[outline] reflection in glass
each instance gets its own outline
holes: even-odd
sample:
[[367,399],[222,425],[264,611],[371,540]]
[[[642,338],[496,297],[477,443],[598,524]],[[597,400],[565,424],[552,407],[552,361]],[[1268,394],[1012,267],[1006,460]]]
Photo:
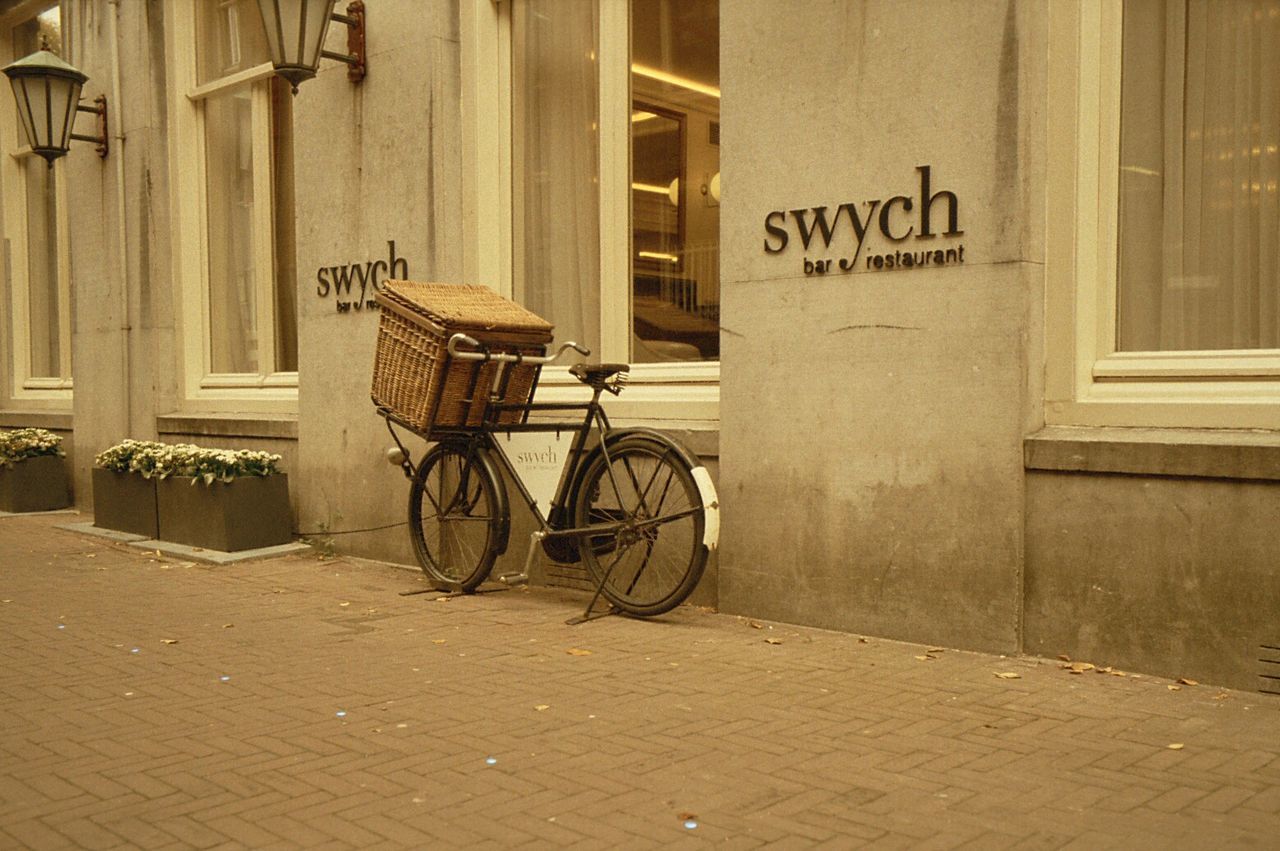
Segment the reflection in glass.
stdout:
[[58,234],[56,224],[55,170],[48,167],[44,160],[28,156],[21,161],[26,185],[26,206],[29,314],[30,318],[30,377],[62,377],[60,358],[60,312],[58,278]]
[[[59,283],[56,186],[61,167],[49,168],[45,161],[34,157],[25,157],[16,161],[25,187],[26,209],[27,288],[28,298],[30,378],[62,377],[60,311],[67,308],[61,303]],[[43,49],[62,55],[62,39],[60,9],[55,5],[13,28],[14,56],[22,57]],[[28,141],[22,128],[15,125],[16,145],[25,146]]]
[[296,372],[298,368],[296,291],[297,271],[295,236],[295,215],[293,145],[293,98],[290,85],[282,78],[273,76],[269,82],[271,98],[271,135],[274,232],[275,372]]
[[255,301],[255,271],[252,228],[254,197],[251,91],[247,86],[212,96],[204,100],[205,120],[209,317],[211,371],[215,373],[253,373],[258,371],[258,339]]
[[201,85],[269,61],[261,15],[256,0],[198,0],[196,33],[197,84]]
[[671,3],[660,0],[632,0],[632,42],[632,287],[633,362],[715,360],[719,358],[719,21],[717,0]]

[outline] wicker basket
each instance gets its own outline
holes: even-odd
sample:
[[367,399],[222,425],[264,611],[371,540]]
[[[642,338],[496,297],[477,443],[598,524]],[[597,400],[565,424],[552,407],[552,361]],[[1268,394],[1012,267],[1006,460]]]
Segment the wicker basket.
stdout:
[[[552,337],[552,325],[532,312],[480,285],[386,281],[375,297],[381,309],[371,393],[374,403],[385,407],[414,428],[428,434],[433,427],[475,427],[482,423],[497,364],[449,358],[446,347],[450,336],[461,331],[495,350],[541,356]],[[503,402],[524,404],[531,399],[538,375],[538,366],[514,363],[505,369]],[[505,423],[521,421],[521,411],[504,411],[498,420]]]

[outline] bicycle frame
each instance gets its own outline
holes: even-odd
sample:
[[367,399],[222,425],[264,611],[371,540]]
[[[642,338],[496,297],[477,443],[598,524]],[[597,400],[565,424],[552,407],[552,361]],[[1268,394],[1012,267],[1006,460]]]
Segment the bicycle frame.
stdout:
[[[404,457],[401,465],[407,478],[412,478],[417,472],[410,453],[392,427],[392,422],[429,442],[455,440],[484,448],[515,484],[519,495],[537,520],[539,528],[532,534],[523,572],[526,576],[532,564],[537,545],[544,539],[557,537],[576,538],[617,531],[623,527],[624,523],[602,523],[581,527],[563,526],[561,518],[570,510],[578,478],[592,452],[597,448],[608,457],[607,445],[615,434],[629,433],[614,431],[599,400],[602,390],[594,389],[592,400],[584,403],[510,403],[492,402],[486,407],[483,424],[476,427],[436,428],[427,434],[411,426],[385,408],[379,407],[377,412],[386,419],[389,431]],[[568,457],[555,492],[545,515],[497,438],[503,434],[532,432],[551,433],[569,433],[573,435]],[[528,413],[579,410],[582,418],[573,422],[562,420],[528,420]],[[523,414],[521,423],[497,423],[501,413],[516,411]],[[588,447],[588,440],[594,431],[598,436],[596,447]],[[508,543],[504,536],[498,553],[505,552]]]
[[[698,465],[682,448],[648,429],[613,430],[599,400],[603,391],[620,392],[622,380],[608,381],[613,371],[602,372],[594,376],[580,376],[594,391],[589,403],[501,402],[505,369],[509,364],[527,362],[547,364],[571,347],[585,354],[585,350],[573,343],[564,344],[556,355],[550,357],[456,350],[460,342],[479,347],[475,340],[458,333],[449,340],[449,355],[470,360],[497,361],[497,367],[479,426],[430,428],[426,433],[412,426],[382,406],[378,408],[400,452],[398,460],[406,476],[412,479],[417,473],[410,454],[391,425],[395,422],[428,442],[456,441],[481,450],[507,474],[540,527],[532,533],[522,572],[494,577],[507,584],[527,582],[538,545],[555,538],[572,539],[579,546],[589,536],[641,532],[672,520],[673,516],[622,519],[577,527],[569,525],[569,513],[575,508],[580,479],[597,452],[601,454],[615,493],[622,494],[609,454],[610,444],[625,436],[642,435],[679,453],[690,471]],[[496,436],[530,432],[573,434],[567,460],[545,514]],[[574,624],[599,616],[592,611],[619,559],[615,558],[598,582],[596,591],[582,616],[569,621]],[[580,412],[582,417],[576,421],[528,419],[531,413]],[[504,510],[508,518],[492,551],[500,555],[508,549],[509,511]],[[715,507],[695,475],[704,505],[689,509],[689,513]],[[715,530],[708,528],[702,545],[714,549]],[[503,414],[518,413],[518,422],[500,423]],[[599,442],[589,447],[588,442],[594,430]],[[466,492],[465,479],[459,492]],[[579,551],[573,550],[574,562]]]

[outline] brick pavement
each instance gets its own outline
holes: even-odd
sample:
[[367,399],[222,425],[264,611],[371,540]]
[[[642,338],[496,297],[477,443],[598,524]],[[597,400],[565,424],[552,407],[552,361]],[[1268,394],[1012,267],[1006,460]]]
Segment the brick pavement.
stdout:
[[742,619],[686,608],[656,622],[608,618],[572,628],[562,623],[584,604],[579,595],[550,590],[510,591],[442,600],[396,593],[420,585],[417,574],[379,565],[302,555],[214,568],[156,556],[54,528],[64,517],[0,518],[0,846],[22,848],[612,846],[987,848],[1280,847],[1280,699],[1146,677],[1070,673],[1054,661],[965,653]]

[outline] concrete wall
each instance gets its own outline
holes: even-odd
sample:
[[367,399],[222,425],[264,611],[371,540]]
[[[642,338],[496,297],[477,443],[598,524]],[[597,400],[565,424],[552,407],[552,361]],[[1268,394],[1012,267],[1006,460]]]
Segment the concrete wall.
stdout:
[[1260,687],[1260,645],[1280,646],[1280,586],[1276,572],[1275,519],[1280,516],[1280,483],[1181,477],[1112,475],[1071,472],[1029,472],[1027,488],[1026,651],[1050,657],[1063,653],[1095,664],[1252,690]]
[[[298,516],[303,529],[347,530],[383,526],[404,520],[408,483],[383,457],[392,442],[369,399],[378,313],[367,309],[338,312],[334,292],[321,297],[318,269],[389,259],[388,242],[394,240],[397,256],[407,260],[409,277],[418,280],[462,281],[462,175],[457,4],[444,0],[369,3],[367,26],[368,77],[358,86],[347,81],[345,65],[324,61],[317,78],[304,84],[294,100],[299,296]],[[341,551],[414,564],[405,530],[397,529],[342,536],[334,540]],[[329,49],[345,51],[345,28],[332,27]]]
[[[755,2],[724,4],[721,25],[723,112],[721,493],[724,508],[719,605],[727,611],[964,647],[1011,651],[1018,647],[1023,510],[1021,440],[1038,410],[1043,244],[1041,215],[1045,24],[1036,8],[1011,2]],[[846,218],[827,252],[816,242],[805,252],[789,215],[790,245],[778,254],[764,251],[768,213],[919,193],[920,165],[931,166],[932,189],[956,192],[963,236],[932,240],[928,248],[966,247],[964,261],[941,268],[866,270],[866,254],[909,247],[869,233],[854,272],[805,276],[804,259],[851,257],[855,238]],[[895,215],[899,230],[914,217],[900,208]]]
[[[178,357],[175,348],[173,292],[170,273],[164,29],[165,3],[155,0],[113,6],[104,0],[79,0],[70,4],[75,62],[91,78],[84,91],[85,99],[105,93],[109,100],[110,154],[105,160],[95,156],[91,146],[77,141],[66,158],[70,222],[73,329],[74,422],[77,451],[73,460],[77,506],[88,508],[91,500],[90,471],[95,454],[124,438],[155,439],[157,415],[175,409]],[[112,16],[119,34],[120,98],[113,96]],[[79,117],[76,132],[93,133],[89,115]]]

